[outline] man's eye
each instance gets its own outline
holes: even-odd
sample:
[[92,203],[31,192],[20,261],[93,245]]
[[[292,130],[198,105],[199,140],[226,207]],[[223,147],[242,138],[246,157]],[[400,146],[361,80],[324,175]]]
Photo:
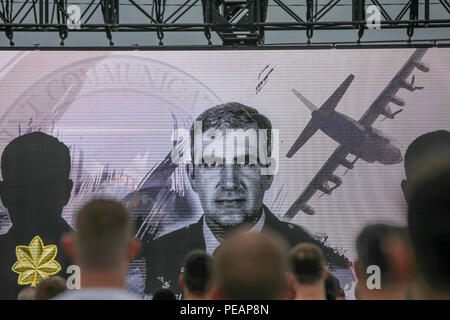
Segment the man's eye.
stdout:
[[205,168],[212,168],[216,167],[216,162],[212,162],[214,163],[204,163],[201,165]]

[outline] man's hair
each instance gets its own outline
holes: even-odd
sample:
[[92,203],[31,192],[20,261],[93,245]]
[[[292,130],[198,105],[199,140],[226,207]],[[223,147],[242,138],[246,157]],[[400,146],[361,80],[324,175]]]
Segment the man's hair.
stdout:
[[36,287],[25,287],[18,293],[17,300],[35,300],[36,298]]
[[268,300],[277,299],[282,296],[285,285],[285,273],[287,270],[287,251],[281,239],[264,231],[262,233],[244,232],[239,232],[235,233],[225,240],[223,244],[216,251],[216,262],[217,282],[221,292],[225,299],[238,300]]
[[364,278],[367,276],[366,271],[369,266],[374,265],[379,266],[381,273],[381,281],[382,285],[396,280],[392,276],[391,266],[386,255],[386,249],[389,244],[388,241],[391,236],[399,236],[407,243],[409,242],[406,228],[393,226],[385,224],[373,224],[365,227],[360,233],[357,238],[356,243],[357,252],[360,266],[362,271],[361,274]]
[[80,264],[84,267],[94,269],[106,269],[115,268],[125,261],[129,241],[132,237],[132,229],[130,214],[120,203],[110,200],[97,199],[90,202],[83,206],[78,213],[76,223],[76,239],[78,255]]
[[408,147],[405,153],[404,161],[405,173],[408,180],[414,180],[428,174],[428,171],[433,171],[436,166],[440,165],[442,160],[446,158],[448,159],[450,155],[450,132],[443,130],[439,130],[424,134],[415,139]]
[[187,255],[183,263],[183,271],[184,281],[187,288],[191,293],[196,294],[204,294],[209,288],[214,275],[213,258],[203,251],[199,250],[194,250]]
[[429,286],[439,293],[450,294],[450,222],[450,165],[436,170],[426,178],[422,179],[420,184],[415,187],[410,197],[408,208],[408,227],[413,248],[415,252],[418,268],[423,278]]
[[17,137],[11,141],[4,149],[1,159],[1,168],[3,180],[18,180],[22,181],[27,180],[32,177],[44,180],[48,183],[53,179],[61,177],[68,178],[70,173],[71,165],[70,152],[67,146],[56,138],[41,132],[34,132]]
[[321,249],[316,245],[308,243],[300,243],[292,249],[289,253],[288,259],[289,265],[291,271],[295,276],[297,280],[300,284],[314,284],[318,282],[322,279],[325,262],[324,256]]
[[167,288],[159,288],[154,292],[152,300],[176,300],[176,296],[174,292],[171,289]]
[[[248,129],[255,125],[260,129],[267,129],[267,156],[271,157],[271,132],[272,126],[270,120],[255,109],[237,102],[230,102],[209,108],[198,116],[195,121],[202,121],[202,131],[203,133],[212,128],[220,130],[233,129]],[[194,125],[193,123],[190,130],[191,148],[191,154],[192,162],[194,162]]]
[[328,273],[328,277],[325,280],[325,285],[326,299],[329,300],[336,300],[337,297],[339,292],[340,286],[339,280],[333,275],[330,273]]
[[43,280],[37,285],[36,296],[36,300],[47,300],[51,299],[55,297],[59,294],[67,290],[66,281],[62,278],[58,276],[53,276]]

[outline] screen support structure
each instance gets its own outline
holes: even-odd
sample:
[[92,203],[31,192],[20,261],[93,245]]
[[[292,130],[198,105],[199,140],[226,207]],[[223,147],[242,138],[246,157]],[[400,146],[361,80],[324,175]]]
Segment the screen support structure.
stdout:
[[[369,7],[377,9],[380,17],[378,22],[380,30],[405,29],[410,43],[416,29],[423,28],[450,28],[450,0],[438,0],[434,2],[427,0],[408,0],[401,8],[400,12],[393,10],[391,5],[381,0],[354,0],[350,3],[343,0],[332,0],[322,2],[318,0],[292,1],[280,0],[103,0],[0,0],[0,30],[9,40],[10,46],[14,46],[14,34],[18,32],[50,32],[58,35],[61,41],[59,45],[64,46],[64,40],[73,32],[104,32],[112,47],[114,32],[151,32],[156,33],[162,47],[165,32],[203,32],[209,45],[212,45],[211,32],[216,32],[224,46],[264,46],[266,31],[287,31],[306,32],[307,44],[311,44],[315,31],[356,30],[355,44],[360,42],[366,30],[370,28],[366,11]],[[283,13],[283,21],[272,21],[272,12]],[[331,17],[342,16],[342,20],[331,19]],[[340,14],[332,14],[340,6]],[[345,8],[347,14],[342,14],[342,7]],[[119,15],[121,11],[126,11],[126,15]],[[74,11],[74,6],[79,8],[79,12]]]

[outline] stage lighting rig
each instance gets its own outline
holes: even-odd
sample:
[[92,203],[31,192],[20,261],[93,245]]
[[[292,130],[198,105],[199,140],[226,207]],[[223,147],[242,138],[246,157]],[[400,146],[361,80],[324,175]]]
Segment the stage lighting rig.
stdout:
[[109,26],[105,27],[106,36],[110,43],[110,45],[114,45],[113,41],[112,40],[112,35],[111,31],[115,31],[114,30],[110,25],[114,25],[119,23],[119,0],[100,0],[101,2],[101,9],[103,17],[104,23]]
[[262,23],[266,21],[267,14],[268,0],[202,0],[204,23],[217,24],[210,29],[216,32],[222,40],[224,45],[242,44],[253,45],[262,45],[264,41],[264,27],[253,25],[255,23]]
[[354,25],[359,29],[358,32],[358,38],[357,42],[359,43],[364,34],[365,28],[365,23],[360,23],[363,21],[365,22],[366,18],[366,14],[365,9],[366,11],[365,4],[365,0],[353,0],[352,5],[352,18],[353,22],[357,23],[360,22],[359,26]]

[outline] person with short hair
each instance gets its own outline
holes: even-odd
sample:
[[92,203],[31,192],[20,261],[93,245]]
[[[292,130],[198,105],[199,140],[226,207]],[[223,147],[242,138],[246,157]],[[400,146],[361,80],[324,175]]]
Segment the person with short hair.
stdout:
[[126,276],[127,264],[137,253],[139,249],[139,241],[134,238],[130,214],[120,203],[110,200],[97,199],[86,204],[79,210],[76,220],[76,232],[66,235],[63,239],[64,248],[80,268],[80,273],[81,290],[70,290],[57,296],[56,299],[65,300],[125,300],[138,299],[126,291]]
[[52,276],[43,280],[37,285],[36,290],[36,300],[48,300],[53,298],[67,290],[67,286],[66,281],[62,278],[58,276]]
[[195,250],[188,254],[183,263],[183,271],[180,276],[179,282],[181,287],[183,290],[183,295],[185,300],[212,300],[212,294],[214,275],[214,271],[213,258],[205,252],[201,250]]
[[217,249],[215,257],[216,261],[216,272],[217,276],[216,289],[214,294],[215,299],[234,300],[281,300],[284,296],[287,283],[285,273],[287,270],[287,248],[283,241],[279,239],[276,235],[266,231],[259,233],[243,231],[246,229],[242,229],[226,238],[222,245]]
[[406,179],[401,182],[402,189],[408,204],[408,230],[416,260],[417,271],[413,288],[413,298],[426,299],[450,299],[450,258],[449,254],[450,240],[450,136],[450,132],[446,130],[438,130],[421,135],[412,142],[406,150],[404,163]]
[[444,168],[438,169],[420,182],[410,194],[408,209],[408,227],[413,249],[416,257],[417,273],[413,295],[413,298],[420,299],[450,299],[450,256],[449,252],[450,244],[450,164]]
[[339,292],[340,285],[339,281],[335,276],[330,273],[328,273],[328,275],[325,280],[325,284],[326,300],[337,300],[337,299]]
[[289,267],[289,271],[288,275],[295,291],[295,296],[294,300],[326,300],[325,287],[325,280],[328,274],[323,254],[320,248],[314,244],[302,243],[294,247],[289,253],[288,257]]
[[17,300],[36,300],[36,287],[33,287],[29,286],[31,287],[26,287],[21,290],[20,291],[17,297]]
[[[355,265],[355,270],[358,280],[359,299],[364,300],[399,300],[406,299],[409,293],[410,288],[413,275],[413,255],[410,246],[406,228],[392,226],[385,224],[373,224],[365,227],[357,237],[356,244],[358,259]],[[369,269],[372,266],[379,268],[379,288],[368,286],[369,276],[378,271]],[[374,285],[376,285],[377,280],[373,279]]]

